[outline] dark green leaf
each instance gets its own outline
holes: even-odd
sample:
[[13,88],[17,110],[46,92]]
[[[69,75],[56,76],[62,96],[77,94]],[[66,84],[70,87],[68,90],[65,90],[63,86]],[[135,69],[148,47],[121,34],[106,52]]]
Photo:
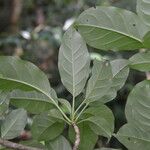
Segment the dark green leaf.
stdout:
[[148,32],[147,32],[143,39],[143,43],[145,47],[146,48],[150,48],[150,31]]
[[[108,138],[109,139],[110,139],[113,133],[114,129],[114,117],[110,109],[104,105],[102,103],[100,107],[100,105],[97,107],[91,107],[86,110],[83,114],[84,117],[86,115],[87,118],[83,119],[83,121],[88,122],[89,125],[91,129],[92,130],[96,133],[95,134],[104,136]],[[82,116],[81,117],[82,119]]]
[[[33,121],[32,130],[32,134],[34,139],[36,139],[40,141],[44,140],[47,141],[51,140],[59,136],[62,132],[64,128],[64,123],[60,118],[59,120],[60,116],[58,115],[57,115],[60,112],[57,112],[57,114],[56,114],[56,110],[55,113],[55,114],[47,112],[41,114],[36,116]],[[55,118],[54,119],[54,114],[57,117]]]

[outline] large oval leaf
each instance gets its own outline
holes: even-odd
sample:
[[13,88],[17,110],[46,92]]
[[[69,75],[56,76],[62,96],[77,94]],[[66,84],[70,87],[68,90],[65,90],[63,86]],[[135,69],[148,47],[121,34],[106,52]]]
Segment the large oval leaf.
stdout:
[[60,49],[59,54],[59,62],[58,64],[61,77],[61,79],[63,83],[69,92],[75,96],[76,96],[81,93],[85,85],[89,72],[90,59],[89,54],[87,49],[86,44],[83,39],[80,35],[75,29],[71,27],[67,31],[64,35]]
[[91,8],[85,11],[81,14],[77,20],[76,24],[77,28],[88,44],[93,47],[104,50],[110,50],[108,49],[115,50],[132,50],[140,48],[144,47],[143,46],[142,40],[144,35],[145,35],[148,30],[146,26],[142,22],[137,15],[132,12],[118,8],[112,7],[97,7],[95,8]]
[[147,72],[145,71],[150,71],[150,52],[147,52],[143,53],[138,53],[134,55],[130,58],[130,67],[137,70]]
[[132,150],[143,149],[144,146],[144,149],[145,150],[149,150],[150,144],[150,137],[149,133],[150,129],[150,103],[149,99],[150,95],[149,90],[150,92],[150,81],[146,80],[136,85],[130,94],[127,101],[126,108],[125,113],[126,111],[126,116],[128,124],[124,125],[119,131],[116,136],[118,140],[122,143],[130,150]]
[[129,95],[127,102],[125,111],[128,122],[138,124],[138,126],[141,126],[145,131],[146,129],[149,130],[150,128],[150,110],[150,81],[144,81],[136,85],[132,91]]
[[137,12],[139,16],[148,27],[150,27],[150,1],[148,0],[137,0]]
[[1,137],[4,139],[12,139],[20,135],[20,134],[24,129],[27,122],[27,114],[25,110],[23,109],[16,109],[18,110],[14,110],[9,114],[7,115],[5,119],[2,123],[1,128]]
[[24,90],[35,90],[44,94],[55,103],[56,103],[54,99],[56,98],[56,94],[50,86],[49,83],[48,79],[44,73],[34,65],[33,64],[26,61],[24,61],[16,57],[6,56],[0,56],[0,89],[9,90],[19,89]]
[[119,131],[116,136],[118,140],[128,148],[128,150],[149,150],[150,146],[150,137],[149,132],[146,132],[140,128],[135,126],[136,125],[131,124],[127,124],[123,126]]

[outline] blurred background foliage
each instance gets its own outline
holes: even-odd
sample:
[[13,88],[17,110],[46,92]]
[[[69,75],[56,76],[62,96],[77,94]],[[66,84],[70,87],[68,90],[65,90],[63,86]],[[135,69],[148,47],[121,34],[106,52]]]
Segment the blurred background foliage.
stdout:
[[[55,88],[59,97],[66,97],[70,102],[71,96],[66,90],[61,83],[58,69],[57,67],[59,47],[61,42],[62,36],[65,31],[74,21],[79,14],[86,9],[90,7],[95,7],[95,5],[101,5],[114,6],[130,10],[135,12],[136,6],[136,0],[0,0],[0,55],[11,55],[18,56],[24,59],[28,60],[32,62],[41,68],[47,75],[51,84],[51,86]],[[127,97],[133,86],[138,82],[145,78],[145,75],[135,71],[130,71],[130,75],[126,84],[122,90],[118,92],[118,95],[115,100],[107,104],[113,111],[116,118],[116,127],[115,131],[126,122],[124,114],[124,109]],[[97,58],[98,59],[103,59],[128,58],[136,52],[106,52],[94,49],[90,47],[89,48],[91,55],[91,59]],[[109,146],[116,147],[120,147],[119,141],[112,139]],[[102,144],[99,141],[98,144]]]

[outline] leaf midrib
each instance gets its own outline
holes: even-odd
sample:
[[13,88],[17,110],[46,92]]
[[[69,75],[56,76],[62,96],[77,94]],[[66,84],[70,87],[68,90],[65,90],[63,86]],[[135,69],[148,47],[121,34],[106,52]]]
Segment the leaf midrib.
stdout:
[[[11,81],[23,84],[33,88],[34,89],[35,89],[40,92],[44,94],[46,96],[51,100],[52,100],[53,103],[57,105],[56,103],[52,98],[52,96],[51,98],[49,94],[48,96],[48,94],[37,87],[27,83],[27,82],[22,81],[14,79],[2,77],[0,77],[0,79]],[[49,101],[49,103],[50,103],[50,102]]]
[[50,103],[50,102],[44,99],[35,98],[31,98],[21,97],[12,97],[9,99],[16,100],[20,99],[27,100],[28,100],[40,102]]
[[130,38],[139,42],[143,45],[143,43],[142,39],[139,39],[133,36],[128,36],[130,35],[123,32],[112,29],[110,29],[108,28],[95,25],[82,24],[78,23],[80,24],[77,24],[77,26],[81,26],[94,27],[95,28],[107,30],[113,32],[117,33]]

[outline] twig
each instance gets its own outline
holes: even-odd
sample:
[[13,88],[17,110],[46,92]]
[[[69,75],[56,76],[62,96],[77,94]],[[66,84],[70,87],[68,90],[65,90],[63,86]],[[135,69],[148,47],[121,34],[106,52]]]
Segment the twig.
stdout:
[[43,150],[45,149],[41,149],[27,146],[20,144],[14,143],[0,138],[0,145],[1,145],[5,147],[17,150]]
[[73,150],[78,150],[78,149],[80,142],[80,131],[78,126],[74,123],[73,122],[73,126],[76,134],[75,141],[73,148]]

